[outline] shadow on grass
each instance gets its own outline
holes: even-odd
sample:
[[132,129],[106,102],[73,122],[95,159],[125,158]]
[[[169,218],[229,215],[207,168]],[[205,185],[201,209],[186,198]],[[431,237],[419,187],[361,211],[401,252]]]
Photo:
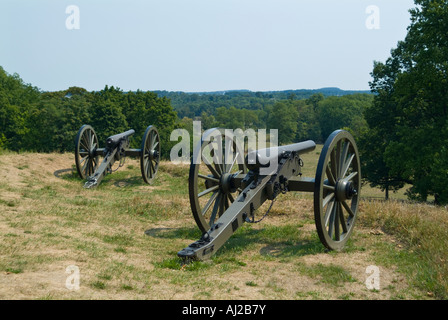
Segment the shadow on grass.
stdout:
[[149,236],[157,238],[170,239],[198,239],[201,237],[201,233],[199,229],[195,227],[184,227],[180,228],[154,228],[146,230],[144,233]]
[[102,180],[106,182],[109,180],[109,183],[114,183],[112,184],[116,187],[123,188],[129,187],[140,186],[148,185],[148,184],[144,182],[142,176],[134,176],[129,178],[121,179],[115,179],[112,175],[110,178],[106,180]]
[[[240,254],[248,250],[255,245],[264,244],[264,247],[259,251],[262,256],[278,258],[295,257],[327,252],[319,240],[317,236],[309,239],[289,239],[283,240],[269,239],[266,235],[266,231],[262,229],[242,228],[232,235],[224,245],[220,248],[216,254],[217,257],[221,257],[224,255],[229,255]],[[155,228],[146,230],[144,234],[153,237],[168,239],[192,239],[197,240],[201,237],[201,233],[199,229],[195,227],[184,227],[180,228]]]
[[54,176],[61,179],[73,181],[75,180],[79,180],[80,179],[78,175],[75,170],[72,169],[74,168],[68,168],[66,169],[62,169],[54,171]]
[[310,239],[303,239],[290,237],[285,239],[276,239],[265,235],[269,232],[265,229],[245,229],[247,230],[242,230],[230,238],[220,250],[219,254],[225,254],[229,252],[242,252],[246,250],[250,250],[251,245],[263,244],[264,246],[259,250],[260,255],[267,257],[281,258],[292,257],[296,257],[326,252],[326,250],[317,237],[310,237]]

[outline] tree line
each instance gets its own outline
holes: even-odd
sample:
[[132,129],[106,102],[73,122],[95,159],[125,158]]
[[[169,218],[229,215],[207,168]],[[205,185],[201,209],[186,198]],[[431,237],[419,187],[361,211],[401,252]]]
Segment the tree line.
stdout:
[[162,153],[169,154],[170,141],[169,137],[177,122],[177,115],[170,103],[169,99],[148,91],[124,92],[118,88],[106,86],[100,91],[90,92],[80,87],[72,87],[62,91],[52,92],[42,92],[37,88],[25,83],[17,74],[10,75],[0,68],[0,148],[16,151],[61,152],[74,150],[74,140],[78,131],[83,124],[90,124],[96,132],[102,146],[108,136],[125,131],[132,128],[136,131],[131,140],[131,147],[139,148],[144,133],[148,125],[154,125],[158,128],[161,138]]
[[51,92],[42,92],[37,88],[24,82],[18,74],[9,74],[0,66],[0,148],[16,151],[61,152],[73,150],[73,140],[82,124],[90,124],[95,129],[101,144],[108,136],[133,128],[136,132],[131,142],[132,147],[139,148],[140,138],[148,125],[155,125],[161,131],[163,156],[169,155],[169,148],[175,143],[169,141],[170,133],[177,128],[191,129],[193,120],[202,120],[202,128],[222,127],[232,129],[279,129],[279,143],[284,144],[310,139],[322,143],[333,130],[344,127],[355,133],[361,132],[366,125],[363,112],[372,102],[372,95],[362,93],[340,96],[325,97],[323,93],[310,91],[296,91],[309,98],[296,99],[298,95],[291,92],[255,93],[243,91],[237,91],[224,94],[220,93],[208,93],[200,94],[135,91],[124,92],[118,88],[106,86],[103,90],[90,92],[80,87],[71,87],[66,90]]
[[[274,99],[242,95],[225,100],[229,103],[217,107],[216,101],[208,100],[214,96],[210,95],[197,99],[201,102],[193,103],[190,117],[184,116],[180,121],[185,128],[191,128],[194,119],[201,119],[203,129],[218,127],[233,129],[277,129],[279,144],[286,144],[310,139],[322,144],[333,131],[340,128],[346,128],[356,135],[366,129],[367,124],[364,119],[364,112],[372,103],[373,95],[362,93],[340,96],[326,96],[322,93],[314,93],[305,98],[296,100],[293,96],[283,99]],[[184,95],[186,104],[178,103],[183,108],[192,102],[187,101],[191,98],[188,94]]]

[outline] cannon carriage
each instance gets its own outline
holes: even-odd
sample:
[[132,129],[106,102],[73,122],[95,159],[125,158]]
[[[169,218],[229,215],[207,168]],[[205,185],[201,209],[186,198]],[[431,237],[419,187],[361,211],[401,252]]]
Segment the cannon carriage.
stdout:
[[[86,124],[80,128],[75,139],[75,161],[77,172],[81,179],[87,179],[84,188],[92,188],[98,186],[105,175],[114,171],[112,167],[115,162],[119,160],[119,164],[116,170],[124,164],[124,161],[127,156],[140,159],[140,165],[142,177],[145,182],[150,184],[157,174],[159,164],[161,151],[160,146],[160,137],[156,128],[152,125],[148,126],[143,136],[140,149],[129,149],[131,136],[136,132],[132,129],[109,137],[106,140],[104,149],[99,147],[97,135],[92,126]],[[104,159],[100,162],[101,155]]]
[[[259,220],[255,218],[256,210],[268,200],[272,201],[268,213],[279,194],[293,191],[313,193],[315,226],[321,242],[328,250],[341,250],[351,235],[357,216],[361,185],[360,161],[357,146],[351,134],[343,130],[334,131],[325,142],[318,161],[315,177],[304,177],[301,171],[303,165],[302,154],[315,150],[316,144],[310,140],[290,145],[253,151],[245,155],[245,149],[238,145],[233,138],[226,136],[226,132],[220,131],[222,137],[215,140],[217,128],[204,131],[201,142],[197,145],[191,162],[189,176],[189,195],[192,214],[202,234],[201,238],[178,252],[178,256],[185,261],[208,259],[222,246],[243,223],[260,222],[267,214],[263,215]],[[210,157],[202,157],[203,151],[208,151]],[[269,171],[269,167],[273,164],[274,169]]]

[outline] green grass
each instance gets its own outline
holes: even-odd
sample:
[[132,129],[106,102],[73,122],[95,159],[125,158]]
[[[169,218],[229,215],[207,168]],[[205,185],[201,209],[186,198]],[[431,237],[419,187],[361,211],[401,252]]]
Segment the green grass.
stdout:
[[356,280],[351,276],[349,271],[340,266],[332,265],[324,265],[320,263],[311,266],[301,263],[297,264],[297,269],[301,274],[306,275],[312,278],[317,278],[319,282],[330,285],[335,286],[339,286],[345,282],[355,282]]
[[[0,155],[0,162],[19,172],[18,183],[7,181],[0,186],[0,271],[7,276],[21,277],[22,283],[33,274],[43,274],[34,279],[66,277],[65,268],[73,264],[80,267],[82,288],[75,297],[65,288],[62,280],[59,288],[48,292],[40,288],[37,282],[30,284],[34,289],[27,298],[38,299],[115,299],[274,299],[376,299],[380,298],[407,299],[448,298],[447,246],[448,242],[448,213],[446,209],[401,201],[362,200],[356,229],[343,252],[326,252],[315,232],[311,193],[291,193],[280,195],[267,218],[259,224],[244,224],[208,262],[196,261],[185,265],[176,253],[202,236],[191,215],[188,197],[188,166],[176,166],[167,162],[161,164],[157,178],[150,187],[142,181],[138,161],[129,161],[124,167],[105,178],[99,188],[90,190],[82,189],[83,183],[73,171],[71,154],[38,155],[40,160],[55,164],[43,166],[48,170],[39,170],[34,154],[19,154],[5,153]],[[374,264],[397,275],[378,292],[370,292],[364,287],[365,266]],[[304,156],[304,175],[313,177],[319,154],[320,145],[316,151]],[[28,291],[19,288],[7,287],[9,299]],[[376,197],[382,192],[366,187],[362,194],[366,197]],[[345,260],[353,256],[363,257],[359,266],[348,265]],[[16,167],[9,157],[21,157],[20,168]],[[383,234],[371,235],[370,230],[382,230]],[[406,279],[407,285],[397,280],[401,275]],[[304,279],[312,285],[308,287],[299,280]],[[265,213],[260,210],[258,217]]]
[[411,278],[413,284],[443,299],[448,298],[448,264],[445,263],[448,256],[447,246],[448,242],[448,213],[446,209],[423,204],[409,204],[397,201],[387,202],[366,202],[364,212],[360,222],[365,226],[381,228],[387,233],[395,235],[401,243],[402,250],[397,251],[393,245],[382,244],[377,257],[382,264],[391,264],[398,263],[401,270]]

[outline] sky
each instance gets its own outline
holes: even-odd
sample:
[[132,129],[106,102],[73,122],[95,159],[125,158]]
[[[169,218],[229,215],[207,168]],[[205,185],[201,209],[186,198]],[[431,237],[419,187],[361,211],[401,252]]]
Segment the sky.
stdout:
[[410,21],[409,9],[415,7],[413,0],[167,0],[0,0],[0,65],[8,74],[18,73],[23,80],[44,91],[64,90],[72,86],[82,87],[90,91],[103,89],[105,85],[118,87],[123,90],[159,90],[193,92],[246,89],[253,91],[271,91],[297,89],[317,89],[325,87],[338,87],[345,90],[368,90],[374,61],[385,61],[399,40],[404,40]]

